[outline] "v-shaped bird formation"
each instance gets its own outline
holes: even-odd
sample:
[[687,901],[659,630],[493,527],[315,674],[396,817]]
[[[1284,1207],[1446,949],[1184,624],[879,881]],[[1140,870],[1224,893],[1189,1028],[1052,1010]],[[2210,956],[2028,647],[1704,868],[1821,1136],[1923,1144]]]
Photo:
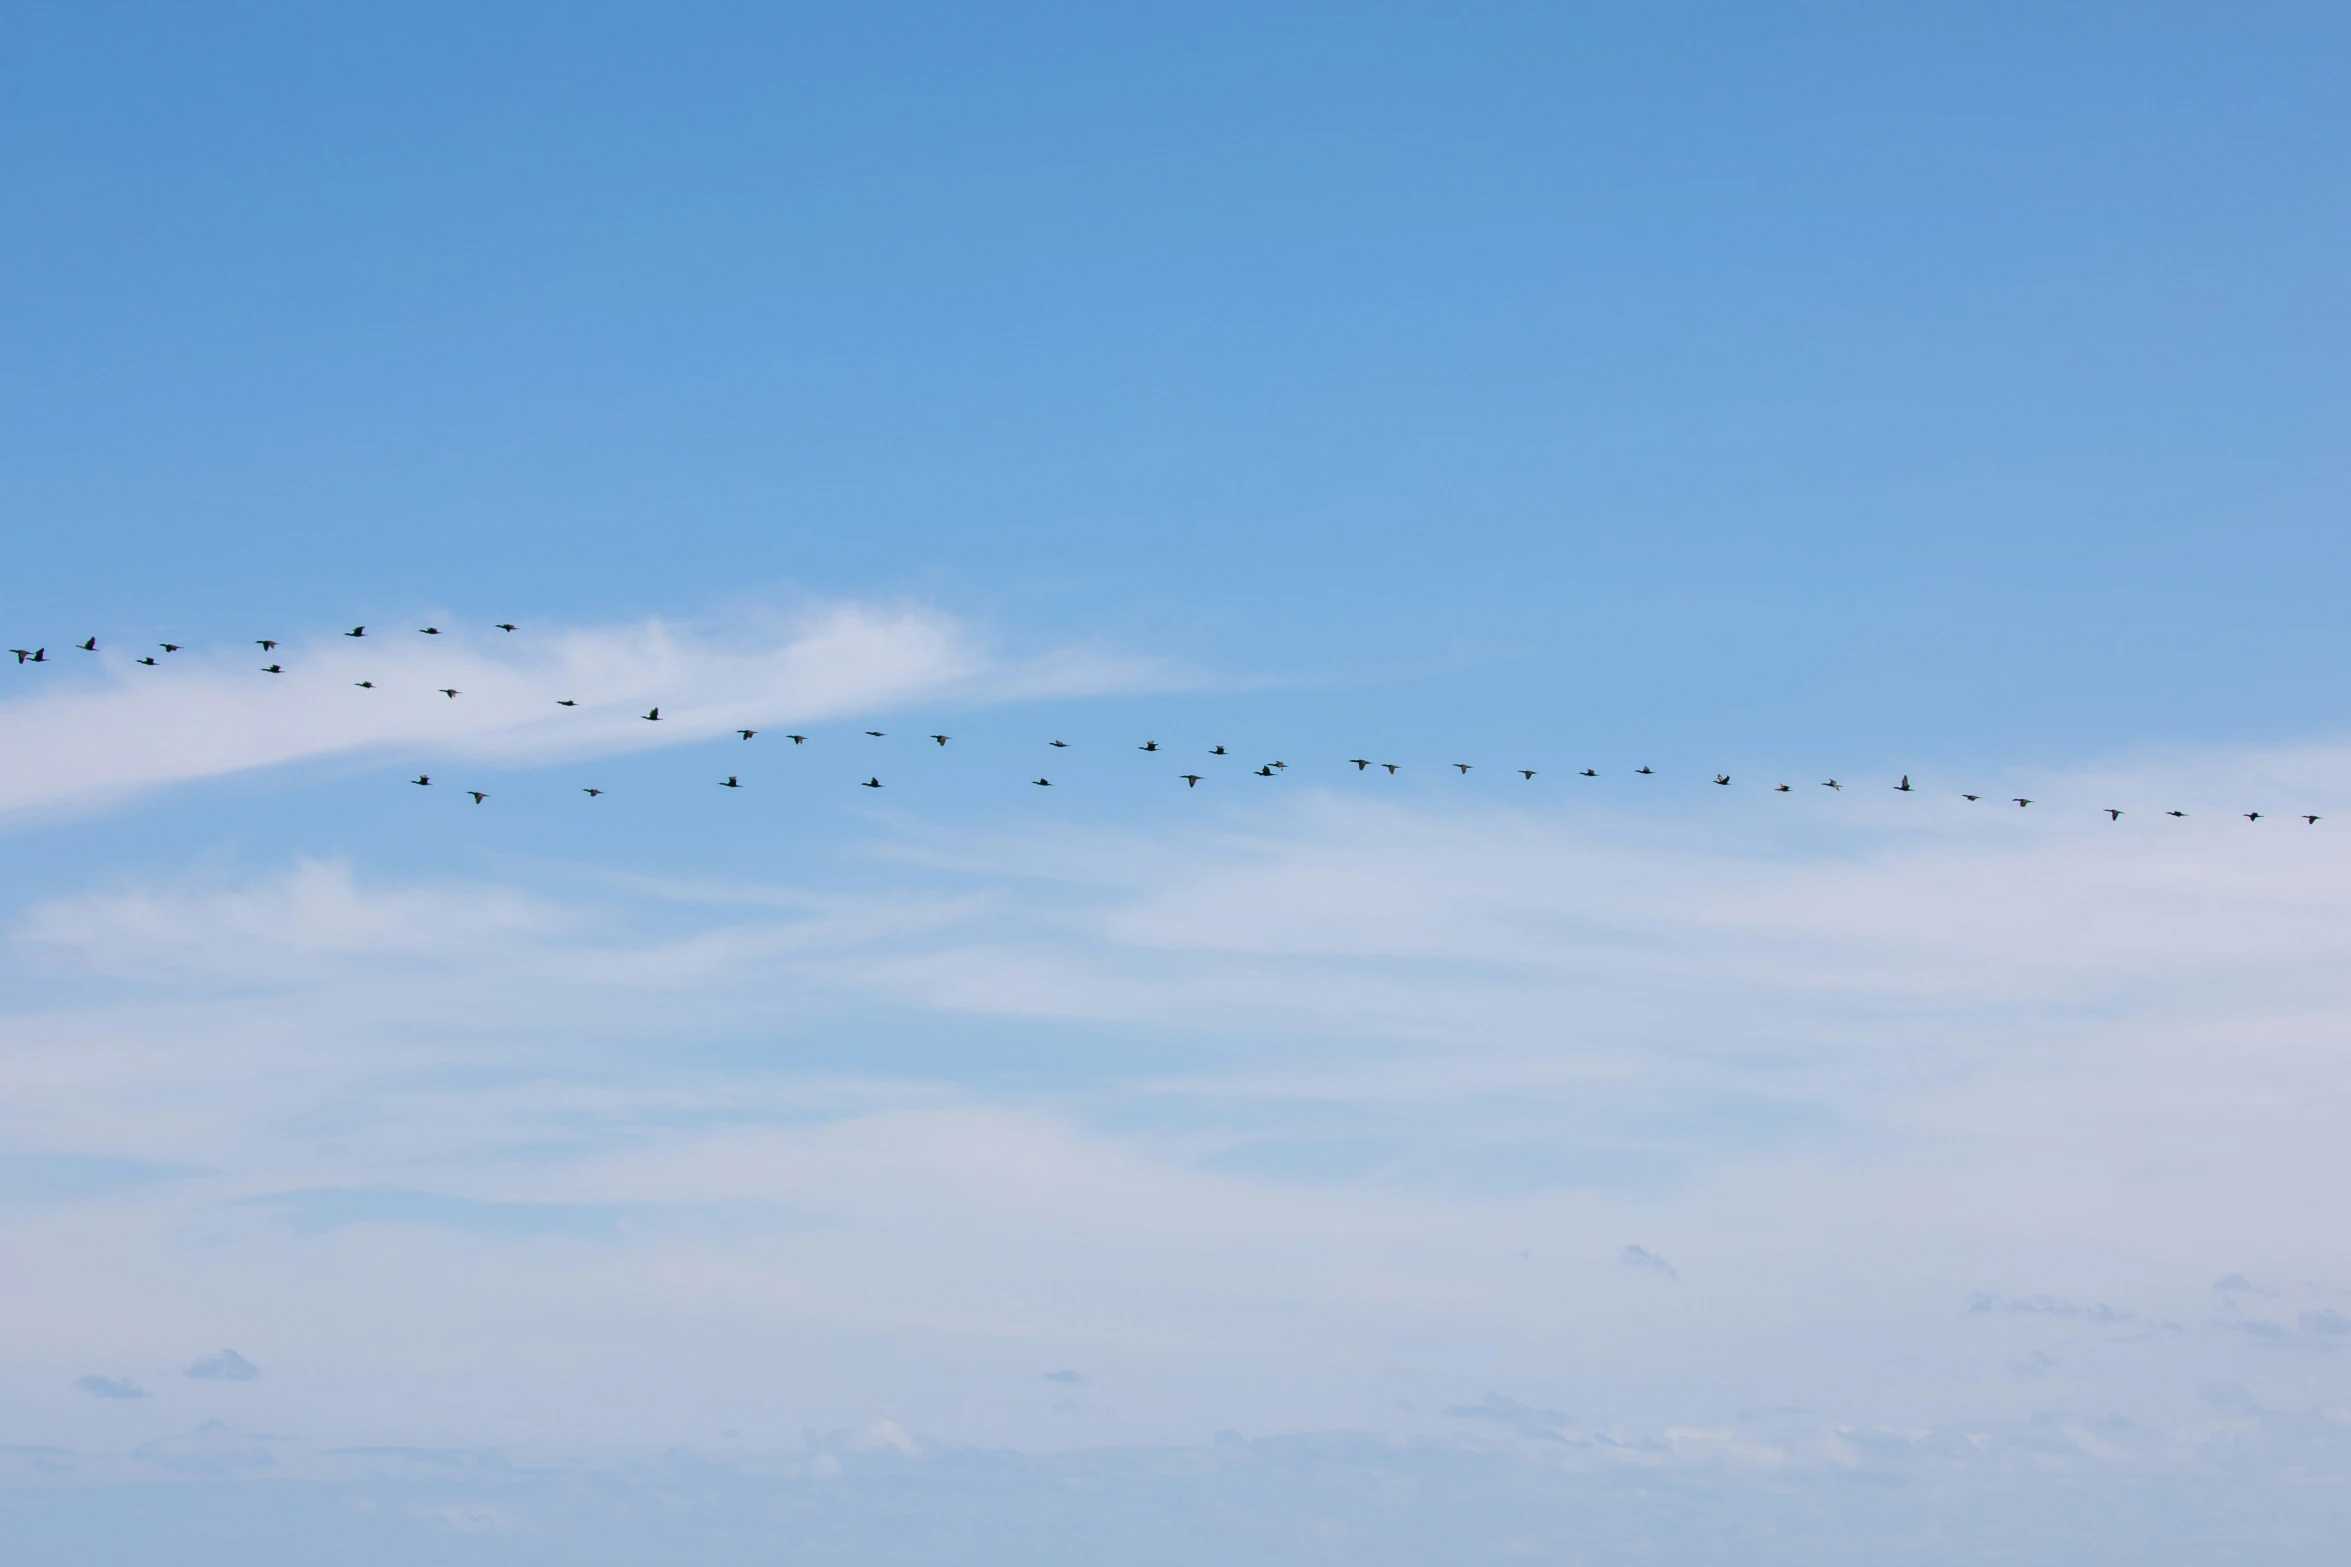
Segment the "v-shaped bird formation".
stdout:
[[[1335,769],[1353,768],[1356,776],[1369,776],[1376,767],[1385,778],[1397,778],[1408,764],[1358,756],[1331,763]],[[146,651],[132,661],[136,666],[159,670],[186,645],[166,641],[152,644],[165,658]],[[53,663],[46,644],[8,649],[20,669]],[[1289,771],[1289,763],[1277,759],[1238,769],[1243,777],[1281,780]],[[1180,770],[1169,775],[1169,782],[1190,791],[1214,778],[1214,774]],[[1208,766],[1238,760],[1225,744],[1217,743],[1197,748]],[[2136,808],[2100,805],[2081,807],[2117,825]],[[1179,755],[1156,738],[1145,738],[1133,750],[1148,756]],[[1903,795],[1932,793],[1903,774],[1886,788]],[[103,645],[95,633],[69,645],[70,650],[99,655]],[[1454,760],[1433,770],[1453,769],[1457,779],[1467,780],[1479,764]],[[365,623],[340,632],[344,638],[383,641]],[[283,645],[280,638],[265,637],[250,639],[266,658]],[[760,732],[755,728],[733,727],[713,732],[752,742]],[[1654,779],[1664,776],[1646,764],[1624,770],[1628,778]],[[2318,812],[2289,812],[2286,817],[2312,827],[2324,819]],[[2275,813],[2251,810],[2233,813],[2252,825],[2272,818]],[[580,698],[568,695],[549,698],[554,708],[579,710]],[[1817,786],[1841,794],[1849,785],[1842,779],[1831,777],[1814,781]],[[714,779],[717,788],[746,789],[738,773]],[[1510,767],[1525,786],[1543,774],[1538,768]],[[2145,813],[2182,821],[2191,814],[2179,808],[2163,808]],[[275,676],[287,673],[281,661],[254,665],[258,673]],[[1984,794],[1954,789],[1949,794],[1971,805],[1984,802]],[[1732,773],[1711,772],[1711,784],[1727,789],[1736,786]],[[943,751],[954,736],[932,731],[921,736]],[[455,790],[480,806],[492,797],[483,789]],[[2042,803],[2035,797],[2005,797],[2020,812]],[[1767,783],[1768,792],[1791,795],[1797,788],[1786,780]],[[429,688],[453,703],[463,695],[462,689],[446,686]],[[875,772],[853,786],[878,790],[887,786]],[[433,776],[423,771],[405,781],[414,786],[433,788]],[[1572,777],[1597,780],[1603,770],[1587,765],[1574,771]],[[604,787],[581,785],[578,791],[592,801],[608,793]],[[664,722],[661,706],[653,705],[639,717],[646,722]],[[792,732],[783,736],[795,749],[810,742],[810,735]],[[500,620],[491,627],[511,636],[521,630],[518,623]],[[1068,750],[1073,743],[1057,737],[1040,742],[1049,749]],[[381,690],[374,679],[359,679],[352,684],[360,692]],[[415,628],[417,636],[440,637],[442,629],[431,625]],[[863,738],[887,741],[888,731],[865,729]],[[1053,787],[1053,779],[1041,775],[1028,781],[1035,787]]]

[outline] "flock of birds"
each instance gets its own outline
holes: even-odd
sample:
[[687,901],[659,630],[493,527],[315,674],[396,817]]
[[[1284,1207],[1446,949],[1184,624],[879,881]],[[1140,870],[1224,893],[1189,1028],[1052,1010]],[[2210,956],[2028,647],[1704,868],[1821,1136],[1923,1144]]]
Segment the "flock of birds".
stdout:
[[[49,663],[48,649],[43,647],[9,649],[19,666]],[[1394,777],[1404,764],[1358,757],[1346,759],[1360,773],[1377,767]],[[1273,759],[1253,770],[1251,776],[1276,779],[1288,770],[1288,763]],[[94,635],[71,645],[73,650],[96,654],[100,640]],[[254,642],[267,657],[281,645],[278,638],[255,638]],[[1174,776],[1195,789],[1208,775],[1188,771]],[[1891,787],[1895,792],[1918,793],[1906,773]],[[370,631],[363,623],[340,633],[346,638],[365,639]],[[181,643],[161,642],[154,645],[166,657],[184,650]],[[486,790],[459,790],[479,806],[490,797]],[[433,787],[433,777],[422,772],[406,781],[418,787]],[[1818,786],[1841,792],[1846,783],[1834,777],[1818,781]],[[257,667],[262,674],[283,675],[284,667],[275,661]],[[134,659],[139,666],[159,667],[161,662],[152,652]],[[717,781],[718,787],[741,788],[739,775],[730,774]],[[1136,748],[1145,754],[1163,751],[1157,740],[1145,740]],[[2127,810],[2109,806],[2097,810],[2118,823]],[[954,737],[942,732],[924,736],[943,749]],[[1538,776],[1537,768],[1509,768],[1528,783]],[[2237,813],[2253,824],[2268,818],[2269,814],[2256,810]],[[751,727],[731,731],[745,742],[754,739],[760,731]],[[2005,797],[2021,810],[2037,803],[2033,797]],[[1714,786],[1732,787],[1731,774],[1712,773]],[[646,722],[663,721],[657,704],[640,716]],[[455,687],[434,688],[452,702],[464,694]],[[1213,757],[1229,757],[1228,747],[1218,743],[1204,753]],[[877,773],[858,786],[877,790],[885,787]],[[510,635],[520,629],[514,622],[496,622],[494,628]],[[806,733],[787,733],[783,736],[797,746],[809,742]],[[2316,825],[2322,818],[2316,813],[2295,813],[2307,825]],[[607,792],[600,787],[583,786],[581,792],[592,799]],[[437,626],[416,627],[419,636],[441,636]],[[1475,764],[1458,762],[1448,764],[1466,777]],[[576,698],[555,698],[554,706],[577,708]],[[1791,793],[1794,786],[1782,781],[1771,786],[1772,792]],[[1637,776],[1654,776],[1654,769],[1645,765],[1630,770]],[[1036,787],[1052,787],[1051,778],[1041,776],[1029,781]],[[1960,791],[1959,797],[1973,804],[1986,796]],[[2186,818],[2188,811],[2171,809],[2159,813],[2172,818]],[[1595,779],[1599,770],[1586,766],[1575,775]],[[372,678],[353,682],[358,689],[376,689]],[[1056,738],[1045,743],[1055,749],[1067,749],[1069,742]],[[887,737],[884,730],[864,730],[863,734],[878,739]]]

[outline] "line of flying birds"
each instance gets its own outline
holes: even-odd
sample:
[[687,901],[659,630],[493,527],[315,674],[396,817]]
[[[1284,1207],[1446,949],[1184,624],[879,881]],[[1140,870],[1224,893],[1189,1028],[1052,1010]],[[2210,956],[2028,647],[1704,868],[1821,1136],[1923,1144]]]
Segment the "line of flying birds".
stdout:
[[[20,666],[49,662],[46,647],[8,649]],[[1361,773],[1377,766],[1393,777],[1403,764],[1360,758],[1346,759]],[[1287,763],[1277,760],[1262,764],[1251,776],[1274,778],[1287,771]],[[279,638],[255,638],[254,643],[267,657],[280,646]],[[93,654],[99,651],[100,641],[94,634],[71,648]],[[1896,792],[1917,793],[1907,773],[1890,787]],[[345,638],[364,639],[370,631],[363,623],[341,633]],[[1175,776],[1194,789],[1207,775],[1187,772]],[[487,790],[462,790],[477,806],[488,800]],[[271,662],[258,667],[261,673],[279,675],[285,672],[281,663]],[[162,642],[155,645],[165,656],[182,650],[183,644]],[[407,781],[414,786],[432,786],[432,776],[422,772]],[[1136,748],[1145,753],[1161,753],[1159,742],[1147,739]],[[739,775],[730,774],[717,782],[719,787],[740,788]],[[2099,810],[2115,822],[2128,812],[2121,808],[2104,807]],[[1734,781],[1728,773],[1714,773],[1712,783],[1729,788]],[[2238,813],[2250,822],[2260,822],[2270,814],[2256,810]],[[2006,797],[2021,810],[2037,803],[2032,797]],[[514,622],[493,622],[494,628],[510,635],[520,629]],[[1819,781],[1819,786],[1841,792],[1845,782],[1834,778]],[[935,733],[925,736],[943,748],[954,738],[948,734]],[[140,665],[157,668],[160,661],[151,653],[133,660]],[[743,741],[753,740],[759,730],[744,727],[733,731]],[[1509,769],[1530,782],[1539,774],[1536,768]],[[639,716],[645,721],[662,722],[658,705]],[[438,692],[452,701],[463,694],[458,688],[441,687]],[[2313,813],[2296,813],[2305,824],[2314,825],[2323,818]],[[1229,756],[1227,748],[1219,743],[1204,754],[1217,757]],[[885,787],[876,774],[858,786],[873,789]],[[809,741],[806,734],[789,733],[784,736],[798,746]],[[440,627],[417,627],[417,635],[440,636]],[[1456,762],[1449,764],[1465,777],[1475,764]],[[606,792],[598,787],[583,787],[581,792],[594,799]],[[1645,765],[1632,770],[1636,776],[1654,776],[1654,769]],[[365,679],[353,682],[358,689],[375,689],[375,681]],[[1785,782],[1772,785],[1772,792],[1790,793],[1793,787]],[[1037,787],[1052,787],[1050,778],[1039,777],[1029,781]],[[1960,797],[1972,803],[1985,798],[1981,794],[1961,792]],[[2189,813],[2174,808],[2160,814],[2184,819]],[[555,699],[558,707],[578,707],[573,698]],[[1590,778],[1601,775],[1588,766],[1575,775]],[[867,730],[862,733],[875,738],[886,738],[886,731]],[[1053,748],[1067,748],[1068,742],[1058,739],[1047,742]]]

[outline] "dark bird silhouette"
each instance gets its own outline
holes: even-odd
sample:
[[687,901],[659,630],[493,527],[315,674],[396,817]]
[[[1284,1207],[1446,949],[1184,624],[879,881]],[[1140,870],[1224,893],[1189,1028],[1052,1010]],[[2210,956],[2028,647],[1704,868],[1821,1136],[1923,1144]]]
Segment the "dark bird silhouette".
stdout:
[[2031,799],[2023,797],[2012,797],[2014,801],[2021,809],[2027,807],[2033,802]]
[[1049,745],[1055,748],[1067,748],[1068,742],[1058,739],[1048,741]]
[[1821,786],[1830,788],[1841,792],[1842,785],[1840,781],[1833,778],[1822,782]]
[[2252,822],[2256,822],[2262,818],[2263,813],[2256,812],[2243,813],[2248,821]]
[[599,796],[603,792],[600,788],[587,787],[583,787],[582,792],[590,796],[591,798]]
[[424,628],[420,628],[420,634],[436,635],[440,634],[439,628],[429,626]]
[[477,790],[466,791],[477,805],[483,802],[486,798],[486,792]]
[[2177,810],[2171,810],[2163,813],[2176,818],[2184,818],[2187,813]]
[[795,745],[805,743],[807,736],[800,734],[788,734],[787,738],[791,740]]
[[21,666],[32,658],[34,650],[10,649]]
[[1454,764],[1457,768],[1460,774],[1464,775],[1472,769],[1472,764],[1463,764],[1458,762]]
[[2110,817],[2110,821],[2119,821],[2119,817],[2124,814],[2123,810],[2115,808],[2103,808]]
[[1274,760],[1270,765],[1277,771],[1286,771],[1286,763],[1279,760]]
[[[93,636],[79,644],[75,644],[79,649],[93,652],[97,651],[97,639]],[[267,643],[264,648],[274,647],[275,643]]]
[[134,661],[137,663],[148,666],[155,666],[159,662],[152,656],[144,656]]
[[2301,818],[2308,824],[2314,824],[2322,818],[2314,814],[2306,814]]
[[261,672],[276,674],[282,674],[282,666],[274,663],[270,665],[261,667]]
[[1349,759],[1353,765],[1358,767],[1359,772],[1366,770],[1370,764],[1369,759]]
[[1972,802],[1979,800],[1980,796],[1973,794],[1963,793],[1962,798]]
[[354,683],[356,688],[373,689],[373,682],[370,680],[363,680]]
[[1536,775],[1535,770],[1519,769],[1523,779],[1530,780]]
[[1050,780],[1042,777],[1031,781],[1034,786],[1050,787]]
[[346,637],[357,638],[364,637],[366,630],[365,625],[358,625],[343,633]]
[[1791,792],[1791,786],[1783,783],[1778,785],[1774,786],[1774,792]]
[[859,786],[877,789],[883,787],[877,777],[871,777]]
[[1180,775],[1187,783],[1187,787],[1195,787],[1201,778],[1201,775],[1189,774]]
[[437,688],[446,697],[453,700],[457,695],[461,694],[460,691],[454,688]]
[[1718,785],[1727,786],[1731,781],[1730,775],[1718,774],[1714,775],[1713,782]]
[[429,786],[430,782],[429,775],[422,774],[409,781],[413,784],[420,786]]
[[746,741],[754,737],[757,731],[753,729],[744,728],[736,731],[741,738]]
[[1913,788],[1907,775],[1902,775],[1900,782],[1894,788],[1899,792],[1912,792]]
[[720,782],[720,786],[724,787],[735,788],[739,787],[738,778],[734,775],[730,775]]
[[1156,752],[1159,748],[1156,740],[1148,740],[1139,747],[1140,750],[1148,752]]
[[278,644],[277,640],[269,639],[255,639],[255,645],[261,646],[265,652],[273,651]]
[[166,642],[158,644],[161,649],[167,653],[175,652],[181,650],[181,645]]
[[1591,777],[1598,777],[1597,770],[1591,768],[1587,768],[1580,771],[1580,776]]
[[884,737],[885,732],[877,731],[864,731],[865,734],[872,737]]
[[1392,776],[1396,774],[1398,770],[1399,764],[1386,763],[1381,764],[1388,773]]
[[1220,744],[1211,748],[1209,754],[1220,756],[1228,754],[1226,747]]
[[1273,770],[1270,766],[1261,766],[1254,775],[1268,778],[1276,776]]
[[1645,765],[1635,770],[1637,775],[1652,775],[1653,769]]
[[556,699],[556,705],[571,707],[577,705],[575,700],[571,699]]
[[517,626],[513,623],[502,623],[494,623],[496,628],[508,633],[511,633],[517,630]]
[[949,741],[951,737],[944,734],[933,734],[928,737],[933,739],[936,744],[943,748]]
[[659,708],[656,706],[648,710],[648,713],[642,716],[645,721],[659,721],[660,717]]

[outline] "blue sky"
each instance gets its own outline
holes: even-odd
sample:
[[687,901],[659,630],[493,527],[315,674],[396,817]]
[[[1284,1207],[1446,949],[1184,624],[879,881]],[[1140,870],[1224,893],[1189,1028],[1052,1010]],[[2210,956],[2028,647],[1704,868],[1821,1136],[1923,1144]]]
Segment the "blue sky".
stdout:
[[19,306],[0,327],[0,630],[50,659],[0,670],[0,1231],[19,1277],[0,1341],[0,1517],[58,1561],[217,1543],[223,1560],[841,1559],[1317,1561],[1658,1551],[1686,1560],[2038,1560],[2332,1560],[2351,1401],[2342,1188],[2346,755],[2340,693],[2345,21],[2327,8],[1913,7],[926,9],[19,6],[0,19],[0,279]]

